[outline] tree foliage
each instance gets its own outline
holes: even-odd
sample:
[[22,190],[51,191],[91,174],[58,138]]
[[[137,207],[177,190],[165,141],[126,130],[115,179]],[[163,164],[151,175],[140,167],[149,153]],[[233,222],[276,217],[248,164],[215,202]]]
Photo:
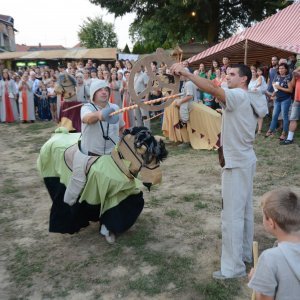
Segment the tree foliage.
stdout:
[[126,44],[122,52],[125,53],[131,54],[129,53],[131,53],[129,48],[128,45],[129,44]]
[[241,26],[249,27],[253,22],[260,21],[275,13],[279,9],[281,9],[292,3],[284,0],[178,0],[162,0],[158,1],[134,0],[90,0],[90,2],[99,5],[115,15],[115,17],[122,16],[130,12],[136,12],[136,17],[130,28],[130,34],[133,40],[138,42],[138,46],[151,51],[158,47],[162,47],[166,48],[177,43],[185,43],[192,40],[199,41],[216,42],[220,39],[229,37]]
[[110,23],[103,21],[101,17],[96,17],[95,19],[89,18],[86,20],[80,28],[78,35],[80,41],[83,46],[87,48],[110,48],[117,47],[118,41],[116,33],[114,31],[114,25]]

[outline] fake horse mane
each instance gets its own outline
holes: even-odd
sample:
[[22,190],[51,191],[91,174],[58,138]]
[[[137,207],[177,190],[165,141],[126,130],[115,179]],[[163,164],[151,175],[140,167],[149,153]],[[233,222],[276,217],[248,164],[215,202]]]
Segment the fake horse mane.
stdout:
[[149,189],[151,185],[160,183],[161,181],[162,175],[160,167],[160,162],[164,160],[167,157],[168,153],[162,140],[157,141],[150,131],[145,127],[133,127],[133,128],[125,130],[122,137],[118,143],[116,148],[112,151],[111,155],[113,160],[119,168],[128,178],[132,179],[138,176],[142,179],[143,184]]
[[145,146],[147,150],[146,151],[143,156],[145,163],[149,164],[154,158],[156,163],[162,162],[163,160],[167,158],[168,154],[168,151],[166,150],[164,142],[161,140],[156,140],[149,129],[145,127],[141,126],[142,127],[134,127],[130,129],[126,129],[123,134],[124,136],[128,134],[135,136],[134,145],[138,150],[140,147]]

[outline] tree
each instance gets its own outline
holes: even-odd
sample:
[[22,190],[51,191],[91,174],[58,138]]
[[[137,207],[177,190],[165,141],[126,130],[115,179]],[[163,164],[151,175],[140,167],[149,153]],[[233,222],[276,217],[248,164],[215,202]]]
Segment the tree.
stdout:
[[159,23],[152,20],[149,20],[143,24],[135,23],[131,24],[129,32],[131,37],[133,41],[136,41],[143,45],[144,52],[134,52],[139,54],[145,53],[154,52],[157,48],[162,47],[166,49],[171,47],[173,43],[170,43],[170,34],[160,28],[161,27]]
[[95,19],[87,18],[86,22],[85,20],[78,33],[78,36],[82,45],[87,48],[108,48],[113,47],[111,48],[117,47],[118,42],[116,33],[114,31],[114,25],[110,23],[102,21],[102,17],[97,17]]
[[241,25],[247,27],[254,22],[260,21],[273,14],[279,9],[284,8],[292,3],[284,0],[182,0],[163,0],[159,1],[133,0],[90,0],[90,2],[105,8],[116,17],[125,15],[127,13],[132,12],[136,12],[136,17],[130,28],[130,34],[133,40],[142,42],[147,49],[149,47],[148,43],[162,47],[190,41],[193,38],[198,41],[216,42],[220,39],[230,37]]
[[131,54],[129,53],[131,53],[129,48],[127,43],[126,45],[122,52],[125,53]]
[[142,54],[147,53],[144,45],[139,41],[137,41],[133,46],[132,53],[135,54]]

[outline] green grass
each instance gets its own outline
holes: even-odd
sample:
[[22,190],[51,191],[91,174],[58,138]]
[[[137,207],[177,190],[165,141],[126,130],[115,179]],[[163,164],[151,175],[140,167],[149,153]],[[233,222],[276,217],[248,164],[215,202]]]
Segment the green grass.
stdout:
[[38,133],[39,133],[43,130],[51,128],[55,129],[56,128],[56,124],[53,122],[37,122],[33,123],[30,123],[23,127],[21,129],[22,132],[26,133],[30,132],[31,133],[33,132],[37,134]]
[[135,230],[133,232],[129,232],[125,235],[124,236],[120,236],[120,239],[118,239],[118,244],[122,247],[126,246],[127,247],[131,247],[135,249],[139,249],[145,247],[147,243],[151,242],[156,240],[153,234],[153,232],[156,223],[153,218],[148,216],[138,220],[135,226]]
[[43,300],[44,299],[65,299],[69,294],[69,292],[66,287],[61,287],[60,289],[56,290],[53,292],[42,291]]
[[182,217],[183,216],[181,212],[180,211],[176,209],[171,209],[173,210],[169,210],[164,214],[167,216],[173,219]]
[[204,209],[208,207],[208,204],[204,203],[200,201],[198,202],[193,206],[197,209],[200,210],[200,209]]
[[[168,189],[162,185],[146,194],[146,208],[131,229],[118,237],[114,245],[107,245],[103,237],[99,237],[97,224],[93,224],[74,235],[49,234],[47,220],[50,203],[38,203],[36,199],[30,199],[33,193],[45,192],[41,179],[34,175],[36,155],[28,155],[28,161],[22,161],[28,173],[21,170],[13,174],[4,156],[2,168],[3,179],[0,186],[1,199],[0,204],[0,250],[9,280],[7,288],[10,299],[32,299],[35,291],[39,291],[42,299],[68,299],[77,294],[92,292],[90,298],[98,300],[107,297],[123,299],[212,299],[216,300],[245,299],[248,291],[245,280],[214,281],[211,277],[211,272],[219,267],[220,258],[218,249],[211,249],[221,247],[221,232],[219,228],[209,228],[210,221],[219,221],[221,209],[220,172],[215,151],[201,151],[190,149],[181,149],[173,144],[167,144],[171,157],[175,157],[172,163],[166,162],[165,174],[174,181],[174,189]],[[291,185],[299,187],[300,164],[298,164],[299,148],[297,144],[285,147],[279,146],[278,140],[272,140],[259,137],[255,143],[258,162],[254,185],[254,197],[261,196],[264,192],[281,185]],[[11,131],[21,143],[13,143],[8,135],[1,132],[6,151],[11,148],[14,154],[10,159],[17,159],[20,152],[28,154],[37,152],[40,145],[50,137],[53,123],[12,125]],[[258,231],[255,238],[259,243],[260,251],[273,246],[274,239]],[[21,182],[24,176],[30,176],[33,180],[23,189]],[[262,224],[261,214],[256,205],[255,218],[256,224]],[[175,185],[179,182],[190,187],[187,194]],[[200,177],[193,183],[189,178],[190,169]],[[153,133],[161,135],[160,127],[155,121]],[[3,125],[4,131],[8,132],[10,126]],[[42,222],[37,212],[41,212],[44,218]],[[218,183],[212,192],[211,183]],[[295,137],[296,141],[300,141],[299,131]],[[212,261],[208,267],[208,258]],[[190,165],[190,160],[196,163]]]
[[36,273],[40,273],[43,271],[45,262],[44,258],[47,254],[40,250],[40,252],[32,256],[31,250],[20,246],[16,246],[14,250],[14,254],[12,259],[10,259],[8,269],[13,276],[15,283],[20,287],[25,287],[31,286],[33,277]]
[[168,151],[170,156],[175,156],[184,155],[192,153],[197,150],[193,150],[192,148],[182,148],[177,146],[179,145],[173,144],[166,144],[166,147]]
[[[160,251],[154,250],[148,247],[149,243],[159,243],[154,234],[156,222],[153,218],[146,216],[146,218],[138,221],[133,232],[129,232],[119,237],[116,244],[111,247],[104,255],[106,264],[117,266],[124,266],[131,272],[122,278],[122,282],[125,282],[125,286],[121,290],[121,295],[127,295],[133,291],[137,291],[148,296],[153,296],[165,291],[166,286],[173,285],[177,288],[182,288],[189,284],[190,280],[190,275],[181,276],[184,274],[191,274],[192,267],[194,264],[193,258],[182,256],[172,252],[166,253],[164,250]],[[149,274],[144,274],[137,270],[143,265],[151,267]],[[131,249],[130,254],[126,253],[129,249]]]
[[271,159],[268,159],[268,161],[267,159],[265,163],[269,166],[272,166],[276,164],[277,163],[273,160]]
[[14,180],[10,178],[6,178],[8,179],[5,179],[0,190],[1,194],[4,195],[8,196],[12,195],[16,196],[15,195],[20,192],[20,189],[17,185],[16,187],[17,182]]
[[177,198],[176,195],[172,194],[168,194],[170,195],[163,195],[159,197],[157,196],[150,196],[150,198],[148,202],[149,206],[153,208],[157,207],[164,206],[166,201],[171,199],[173,200]]
[[[189,284],[190,278],[189,272],[191,271],[193,264],[193,258],[183,257],[179,256],[173,253],[169,254],[166,254],[162,252],[152,251],[147,251],[142,253],[144,262],[145,260],[149,265],[157,267],[149,274],[140,276],[137,278],[129,281],[129,290],[136,290],[145,293],[146,295],[153,296],[164,291],[165,291],[166,287],[171,284],[175,286],[176,289],[180,289],[184,287]],[[183,273],[186,276],[182,276]]]
[[160,119],[160,117],[158,117],[156,118],[151,120],[151,131],[153,135],[162,135],[162,129],[161,131],[162,125]]
[[92,257],[92,258],[87,259],[82,261],[75,261],[67,263],[64,267],[64,271],[68,273],[69,272],[75,272],[75,273],[90,266],[91,265],[96,263],[96,259]]
[[192,193],[190,194],[186,194],[184,195],[179,199],[183,202],[194,202],[194,208],[198,210],[203,209],[205,209],[209,207],[209,204],[207,203],[206,202],[211,199],[208,199],[208,195],[205,195],[197,193]]
[[1,190],[2,194],[5,195],[15,194],[19,192],[19,188],[14,186],[9,186],[8,185],[4,186]]
[[186,194],[181,197],[181,200],[185,202],[191,202],[195,201],[199,199],[200,195],[196,193],[192,193],[190,194]]
[[195,284],[195,289],[202,295],[204,295],[206,300],[230,300],[234,299],[235,296],[237,296],[240,289],[240,282],[236,279],[230,279],[232,280],[216,281],[214,280],[208,283],[200,284]]
[[160,198],[154,196],[150,196],[149,202],[148,202],[151,208],[152,207],[157,207],[162,205],[161,200]]

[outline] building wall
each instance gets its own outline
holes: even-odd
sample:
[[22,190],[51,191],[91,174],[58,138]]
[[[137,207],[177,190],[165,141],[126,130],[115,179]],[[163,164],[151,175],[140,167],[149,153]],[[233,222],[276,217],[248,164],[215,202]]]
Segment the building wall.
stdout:
[[6,51],[16,51],[15,36],[13,26],[10,25],[0,20],[0,50],[1,52]]

